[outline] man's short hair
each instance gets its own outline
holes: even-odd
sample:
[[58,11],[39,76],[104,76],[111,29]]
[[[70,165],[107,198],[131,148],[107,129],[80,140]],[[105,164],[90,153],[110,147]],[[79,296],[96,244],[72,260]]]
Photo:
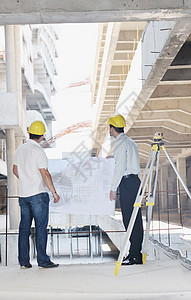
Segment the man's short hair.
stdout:
[[113,127],[117,133],[123,133],[124,131],[124,127],[118,128],[120,127],[114,127],[114,126],[110,124],[110,127]]
[[38,140],[42,135],[37,135],[29,133],[29,135],[30,139],[34,140]]

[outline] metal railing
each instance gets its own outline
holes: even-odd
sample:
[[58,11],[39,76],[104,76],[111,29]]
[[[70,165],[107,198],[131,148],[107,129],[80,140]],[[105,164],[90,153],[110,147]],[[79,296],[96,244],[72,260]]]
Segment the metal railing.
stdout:
[[6,161],[6,143],[4,139],[1,139],[0,142],[0,159],[3,159],[1,160]]
[[[51,259],[54,257],[60,258],[62,256],[69,256],[71,260],[75,255],[75,247],[72,241],[76,240],[76,247],[77,257],[84,256],[84,251],[80,251],[80,241],[82,238],[86,239],[86,247],[85,251],[87,257],[98,257],[103,258],[102,242],[106,237],[107,233],[114,232],[126,232],[124,231],[103,231],[98,225],[86,224],[81,228],[77,226],[72,226],[54,227],[48,224],[48,235],[47,252]],[[5,243],[4,247],[5,253],[1,253],[1,255],[4,255],[5,266],[9,265],[8,264],[8,236],[18,236],[19,233],[18,230],[14,232],[9,230],[9,226],[8,205],[10,199],[13,200],[18,201],[19,196],[8,196],[7,189],[3,189],[4,196],[0,188],[0,215],[4,215],[5,226],[3,230],[0,230],[0,236],[5,236]],[[31,227],[30,242],[31,246],[30,247],[31,254],[30,252],[31,259],[36,257],[35,234],[35,227]],[[64,249],[61,245],[64,236],[67,236],[69,244],[69,255],[67,251],[64,255],[62,250]]]
[[[153,241],[155,241],[164,246],[180,252],[181,256],[191,261],[191,209],[189,206],[183,208],[183,203],[185,203],[186,193],[179,188],[178,190],[156,191],[155,204],[153,211],[152,220],[150,231],[150,235]],[[67,226],[62,228],[49,226],[48,233],[48,253],[51,257],[55,257],[59,258],[68,255],[70,259],[74,256],[79,257],[85,253],[86,256],[93,257],[100,256],[102,259],[104,254],[102,248],[103,242],[103,238],[111,233],[120,234],[124,234],[125,230],[103,230],[97,225],[86,224],[86,227],[77,227]],[[7,255],[8,257],[8,235],[18,235],[18,232],[10,232],[8,224],[8,202],[9,198],[19,199],[16,196],[8,197],[6,188],[3,192],[0,193],[0,214],[5,216],[5,229],[0,231],[0,235],[5,237],[5,247],[4,247],[5,263],[6,267],[8,263]],[[31,234],[31,238],[32,244],[31,251],[33,251],[32,255],[34,258],[36,254],[35,249],[35,231],[32,227]],[[142,208],[143,219],[147,218],[147,209],[144,202]],[[166,207],[161,207],[161,200],[162,194],[165,195]],[[66,235],[69,243],[69,251],[67,252],[63,244],[66,240]],[[82,239],[86,239],[86,247],[81,250],[80,245]],[[173,206],[172,196],[175,200],[179,198],[179,205]],[[147,194],[145,194],[144,201],[146,203]],[[75,249],[74,242],[76,240],[76,247]],[[118,250],[117,247],[115,256]],[[188,235],[190,238],[186,239]],[[84,247],[85,242],[83,242]]]
[[[156,242],[160,245],[175,251],[178,251],[180,257],[185,258],[191,261],[191,207],[190,200],[185,191],[186,190],[181,190],[178,184],[178,190],[157,191],[155,199],[155,205],[153,209],[151,226],[150,231],[150,236],[152,240]],[[143,208],[143,215],[147,218],[147,213],[146,208]],[[161,202],[162,194],[166,204],[162,206]],[[184,204],[187,203],[187,205]]]

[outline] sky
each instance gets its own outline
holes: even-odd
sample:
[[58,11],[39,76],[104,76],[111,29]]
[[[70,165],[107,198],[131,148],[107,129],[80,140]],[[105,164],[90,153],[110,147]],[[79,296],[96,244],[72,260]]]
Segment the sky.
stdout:
[[[82,81],[88,78],[92,81],[97,39],[98,24],[94,24],[65,24],[57,25],[56,29],[60,40],[56,41],[56,46],[58,54],[57,65],[56,63],[58,76],[55,77],[57,88],[57,94],[51,98],[52,106],[56,116],[56,120],[53,124],[53,136],[68,127],[80,122],[87,121],[92,119],[93,109],[91,102],[91,88],[90,84],[71,88],[67,87],[73,83]],[[82,143],[85,147],[90,149],[92,144],[91,137],[91,128],[84,128],[78,133],[71,133],[62,137],[63,138],[57,140],[56,145],[56,149],[50,149],[46,150],[48,158],[62,158],[62,152],[76,151]]]

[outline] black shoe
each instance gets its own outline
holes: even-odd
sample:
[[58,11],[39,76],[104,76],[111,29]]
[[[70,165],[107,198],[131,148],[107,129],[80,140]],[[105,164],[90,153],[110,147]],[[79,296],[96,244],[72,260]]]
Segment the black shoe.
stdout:
[[123,258],[122,262],[123,262],[129,259],[130,258],[130,254],[124,257]]
[[32,268],[32,266],[29,262],[27,265],[21,265],[20,268],[23,269],[27,269]]
[[46,268],[44,269],[49,268],[55,268],[59,266],[59,264],[56,264],[52,262],[50,262],[45,266],[38,266],[39,270],[40,269],[44,268],[42,269]]
[[132,258],[127,259],[126,261],[122,262],[122,265],[126,265],[124,266],[128,265],[139,264],[143,264],[142,259]]

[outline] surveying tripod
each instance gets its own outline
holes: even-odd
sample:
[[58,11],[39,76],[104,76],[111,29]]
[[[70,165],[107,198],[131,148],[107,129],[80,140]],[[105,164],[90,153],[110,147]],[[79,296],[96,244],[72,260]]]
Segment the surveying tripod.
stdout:
[[[148,251],[148,246],[150,226],[152,215],[152,210],[154,205],[157,182],[160,154],[160,150],[162,149],[168,159],[178,178],[182,184],[186,192],[191,200],[191,195],[188,189],[176,168],[173,162],[165,148],[164,144],[162,141],[163,137],[163,133],[158,132],[154,134],[154,143],[152,143],[150,153],[139,189],[136,198],[134,205],[133,211],[131,217],[125,236],[122,248],[118,257],[118,261],[116,261],[115,274],[117,276],[119,272],[124,255],[125,256],[130,237],[132,232],[139,208],[141,207],[141,203],[148,183],[148,195],[146,204],[147,208],[146,230],[145,233],[143,245],[143,258],[142,258],[144,265],[146,262]],[[152,185],[153,172],[154,164],[156,158],[156,163],[155,174]]]

